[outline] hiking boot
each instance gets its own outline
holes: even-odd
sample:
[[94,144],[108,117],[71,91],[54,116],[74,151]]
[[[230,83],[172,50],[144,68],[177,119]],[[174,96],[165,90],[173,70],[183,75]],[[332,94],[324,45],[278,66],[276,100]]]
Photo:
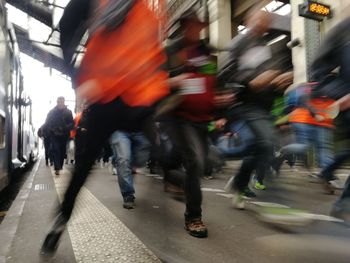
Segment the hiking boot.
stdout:
[[242,210],[245,208],[244,193],[242,192],[237,192],[234,196],[232,202],[234,208]]
[[125,198],[124,197],[123,208],[128,209],[134,209],[135,207],[135,197],[133,196],[129,196]]
[[202,221],[201,218],[195,218],[193,219],[185,220],[185,230],[192,236],[199,238],[204,238],[208,236],[208,232],[207,228]]
[[250,198],[255,198],[257,195],[248,187],[246,187],[243,191],[242,193],[245,197]]
[[62,215],[63,214],[59,214],[56,218],[53,226],[50,231],[47,235],[42,245],[41,250],[41,254],[44,255],[51,255],[55,253],[59,244],[59,242],[60,238],[66,227],[67,221]]
[[255,182],[254,188],[258,190],[266,190],[266,186],[263,184],[257,181],[258,182]]

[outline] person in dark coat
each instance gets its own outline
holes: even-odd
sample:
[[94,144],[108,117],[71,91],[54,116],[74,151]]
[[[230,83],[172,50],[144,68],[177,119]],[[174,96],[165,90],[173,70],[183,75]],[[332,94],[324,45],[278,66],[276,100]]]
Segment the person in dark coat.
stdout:
[[48,113],[45,125],[50,138],[52,154],[54,164],[55,174],[59,176],[59,170],[62,169],[66,151],[66,145],[69,138],[70,130],[74,128],[74,123],[72,113],[66,106],[64,97],[57,97],[57,105]]
[[44,124],[39,128],[38,132],[38,136],[42,139],[43,139],[44,144],[45,156],[45,161],[47,167],[49,164],[49,162],[51,166],[53,163],[53,159],[51,153],[51,146],[50,137],[48,132],[45,126],[45,124]]

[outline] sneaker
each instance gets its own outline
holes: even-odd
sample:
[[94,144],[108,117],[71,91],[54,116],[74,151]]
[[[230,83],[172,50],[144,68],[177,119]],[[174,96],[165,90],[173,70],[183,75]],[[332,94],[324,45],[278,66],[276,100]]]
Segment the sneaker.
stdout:
[[298,172],[298,170],[295,165],[291,165],[293,166],[290,166],[290,171],[293,172]]
[[203,176],[203,179],[206,180],[210,180],[214,179],[214,177],[210,175],[206,175],[208,176]]
[[330,181],[329,182],[329,183],[334,189],[339,190],[343,190],[344,188],[344,186],[340,180],[341,179],[335,178],[337,179],[334,179]]
[[334,204],[331,210],[330,215],[336,218],[341,219],[348,223],[350,223],[350,210],[347,209],[343,206],[338,204]]
[[307,224],[311,222],[312,220],[311,218],[307,216],[308,214],[306,211],[300,210],[295,209],[287,207],[275,207],[273,206],[269,207],[263,207],[259,213],[259,216],[261,220],[267,223],[279,225],[285,225],[302,226]]
[[257,181],[258,182],[255,182],[254,188],[258,190],[266,190],[266,186],[263,184]]
[[196,219],[185,220],[185,230],[192,236],[199,238],[204,238],[208,236],[208,231],[206,227],[202,221],[201,218],[194,218]]
[[234,195],[233,200],[233,204],[234,208],[242,210],[245,208],[244,193],[242,192],[238,192]]
[[125,198],[124,197],[123,208],[128,209],[134,209],[135,207],[135,198],[134,196],[130,196]]
[[66,227],[67,221],[62,215],[63,214],[59,214],[56,218],[53,226],[50,231],[47,235],[42,245],[41,250],[41,254],[44,255],[50,255],[54,254],[58,247],[60,238]]
[[246,187],[242,193],[243,193],[244,197],[251,198],[255,198],[257,195],[248,187]]

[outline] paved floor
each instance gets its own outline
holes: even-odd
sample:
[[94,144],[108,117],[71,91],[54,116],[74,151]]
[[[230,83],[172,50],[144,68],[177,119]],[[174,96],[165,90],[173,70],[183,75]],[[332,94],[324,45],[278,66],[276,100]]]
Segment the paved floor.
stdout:
[[[237,168],[240,162],[229,162],[223,173],[217,174],[213,180],[203,180],[203,219],[209,230],[209,237],[205,239],[197,239],[190,236],[183,230],[183,219],[184,205],[183,200],[164,192],[161,177],[148,175],[144,170],[135,176],[136,196],[137,209],[127,210],[122,208],[122,200],[116,181],[116,176],[111,175],[109,169],[96,166],[81,193],[72,219],[55,256],[49,259],[40,257],[39,251],[45,232],[49,229],[54,209],[69,179],[69,165],[59,177],[54,176],[51,170],[43,164],[33,170],[30,182],[24,184],[27,194],[22,193],[22,211],[14,209],[0,226],[0,262],[140,262],[282,262],[349,262],[350,254],[348,247],[350,239],[350,229],[343,224],[332,222],[326,217],[312,217],[323,220],[316,220],[306,226],[290,227],[278,227],[261,222],[252,210],[239,211],[232,208],[230,195],[223,192],[224,185]],[[327,215],[335,196],[323,194],[322,186],[309,182],[306,173],[302,171],[294,172],[284,168],[281,176],[268,184],[268,190],[258,193],[256,201],[275,202],[292,207],[305,210],[312,214]],[[16,220],[18,225],[13,226]],[[346,177],[341,175],[343,181]]]

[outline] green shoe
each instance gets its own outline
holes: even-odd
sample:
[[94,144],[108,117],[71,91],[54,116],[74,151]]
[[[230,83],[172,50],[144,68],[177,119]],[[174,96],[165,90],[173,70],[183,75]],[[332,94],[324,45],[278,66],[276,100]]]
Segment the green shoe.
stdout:
[[308,212],[302,210],[294,209],[287,207],[274,207],[270,206],[272,207],[265,207],[260,210],[259,215],[260,219],[265,222],[268,223],[279,225],[287,225],[302,226],[307,224],[313,221],[313,219],[308,216]]
[[233,203],[234,208],[242,210],[245,208],[245,203],[244,199],[245,197],[244,193],[240,192],[238,192],[234,194],[233,200],[232,204]]
[[266,186],[265,185],[258,182],[256,182],[254,186],[255,189],[260,190],[265,190],[266,188]]

